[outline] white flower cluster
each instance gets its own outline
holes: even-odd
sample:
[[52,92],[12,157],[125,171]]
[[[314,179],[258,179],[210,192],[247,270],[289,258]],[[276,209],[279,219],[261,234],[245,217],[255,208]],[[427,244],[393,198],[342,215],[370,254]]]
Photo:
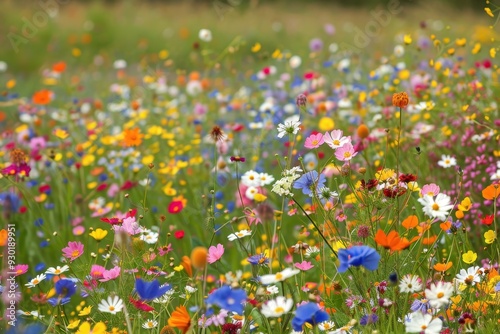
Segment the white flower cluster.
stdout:
[[291,189],[293,183],[296,179],[300,178],[300,173],[304,173],[300,167],[294,167],[288,170],[284,170],[282,173],[283,177],[275,182],[273,186],[271,191],[281,196],[293,196]]

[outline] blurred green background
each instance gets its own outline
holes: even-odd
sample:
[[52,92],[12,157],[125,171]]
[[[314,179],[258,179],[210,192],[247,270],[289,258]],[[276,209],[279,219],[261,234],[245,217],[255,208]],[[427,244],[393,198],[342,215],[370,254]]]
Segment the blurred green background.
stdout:
[[[352,43],[358,28],[364,32],[367,23],[376,19],[376,13],[388,13],[372,40],[368,53],[387,52],[393,45],[396,34],[406,34],[425,29],[445,32],[449,24],[453,24],[450,35],[478,39],[478,30],[492,24],[494,20],[484,13],[485,2],[474,0],[412,1],[402,0],[377,1],[373,0],[307,1],[210,0],[202,1],[103,1],[42,0],[38,1],[2,1],[0,5],[0,60],[7,63],[10,72],[23,75],[38,71],[58,61],[65,61],[71,69],[88,68],[119,59],[124,59],[131,63],[146,63],[166,61],[166,65],[188,70],[200,67],[201,59],[214,58],[223,53],[228,53],[227,47],[233,42],[237,47],[228,51],[235,62],[264,62],[277,49],[304,57],[310,57],[309,42],[314,36],[323,40],[326,53],[331,43]],[[201,53],[198,33],[201,28],[209,28],[213,34],[213,39],[210,43],[210,55]],[[248,58],[249,51],[258,42],[262,47],[255,57]],[[335,33],[325,31],[325,23],[335,27]],[[391,13],[391,8],[397,8],[397,14]]]

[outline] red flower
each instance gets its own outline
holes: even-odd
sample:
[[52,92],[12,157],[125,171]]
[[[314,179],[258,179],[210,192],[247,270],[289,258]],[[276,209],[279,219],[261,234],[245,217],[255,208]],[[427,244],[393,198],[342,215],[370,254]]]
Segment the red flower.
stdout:
[[103,191],[107,188],[107,184],[105,183],[103,183],[99,185],[96,189],[96,191]]
[[400,181],[406,183],[413,182],[417,180],[417,176],[412,174],[403,174],[399,176]]
[[129,300],[131,304],[133,304],[136,309],[141,310],[146,312],[150,312],[154,310],[154,308],[140,300],[135,300],[134,298],[130,297],[129,296]]
[[44,193],[49,194],[51,189],[50,185],[43,185],[39,187],[39,191],[40,193]]
[[174,235],[176,239],[182,239],[184,237],[185,233],[183,230],[179,230],[175,232]]
[[136,186],[136,183],[131,181],[125,181],[125,182],[120,188],[120,190],[127,190],[132,188]]
[[481,218],[480,216],[481,220],[481,223],[485,225],[491,225],[493,223],[494,219],[494,215],[487,215]]
[[113,217],[109,218],[100,218],[100,220],[106,223],[113,225],[119,225],[123,223],[122,219],[121,219],[117,217]]
[[176,214],[181,212],[184,206],[183,205],[182,201],[173,201],[169,204],[168,211],[168,212],[172,214]]

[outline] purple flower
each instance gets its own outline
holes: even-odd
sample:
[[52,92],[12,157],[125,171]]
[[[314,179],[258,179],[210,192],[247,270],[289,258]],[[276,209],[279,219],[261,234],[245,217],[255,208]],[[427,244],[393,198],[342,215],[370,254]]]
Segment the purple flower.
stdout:
[[158,280],[154,280],[150,282],[144,281],[137,277],[135,284],[135,289],[142,301],[143,300],[149,301],[162,296],[171,289],[171,285],[165,285],[161,286]]
[[378,317],[376,314],[372,313],[373,314],[367,315],[362,316],[360,320],[360,324],[364,326],[369,324],[373,324],[377,322],[378,321]]
[[304,174],[298,179],[295,182],[293,186],[294,189],[301,189],[304,194],[307,195],[312,196],[312,187],[317,190],[323,187],[326,181],[326,178],[324,174],[319,174],[319,176],[317,171],[313,170]]
[[363,266],[372,271],[377,269],[380,260],[380,256],[375,249],[367,246],[354,246],[348,249],[340,249],[338,252],[338,256],[340,264],[338,271],[342,273],[346,271],[351,266]]
[[314,52],[318,52],[322,50],[323,48],[323,42],[322,40],[318,38],[315,38],[311,40],[309,46],[311,51]]
[[426,299],[420,300],[416,299],[412,304],[410,308],[413,312],[419,311],[425,314],[427,314],[430,307],[429,301]]
[[241,289],[233,289],[229,286],[225,285],[211,293],[206,300],[207,305],[216,305],[222,309],[232,312],[234,312],[241,315],[243,312],[243,304],[246,300],[246,292]]

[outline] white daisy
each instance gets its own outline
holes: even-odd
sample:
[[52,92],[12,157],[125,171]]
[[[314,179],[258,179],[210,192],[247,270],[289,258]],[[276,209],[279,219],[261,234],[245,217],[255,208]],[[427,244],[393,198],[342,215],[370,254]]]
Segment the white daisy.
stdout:
[[322,331],[331,330],[335,327],[335,323],[332,321],[326,321],[318,324],[318,329],[320,329]]
[[244,229],[234,233],[233,233],[227,236],[229,241],[233,241],[240,238],[251,235],[251,230],[248,230]]
[[442,320],[439,318],[435,318],[430,314],[424,314],[420,312],[416,312],[411,314],[412,315],[406,318],[405,324],[407,333],[414,333],[435,334],[439,334],[442,328]]
[[100,303],[99,302],[98,309],[99,311],[108,313],[115,314],[122,311],[124,305],[122,299],[121,299],[117,296],[111,297],[110,295],[107,299],[107,300],[102,299]]
[[432,307],[437,309],[448,304],[450,302],[450,298],[453,293],[454,289],[453,283],[440,281],[436,284],[432,283],[429,289],[425,289],[425,296],[429,301],[429,303]]
[[456,276],[456,281],[462,284],[470,285],[473,286],[481,281],[481,277],[483,273],[482,269],[478,266],[472,266],[474,267],[470,267],[466,270],[462,268],[459,273]]
[[293,301],[291,298],[287,298],[283,296],[278,296],[275,300],[270,300],[266,303],[262,305],[261,313],[267,318],[274,317],[279,317],[284,314],[290,311],[293,306]]
[[159,233],[151,231],[152,230],[146,229],[140,237],[140,240],[144,241],[148,244],[156,244],[158,240],[159,236]]
[[259,173],[256,172],[252,170],[245,172],[241,177],[241,182],[244,186],[249,187],[259,187],[261,183]]
[[297,269],[287,268],[282,271],[275,274],[270,274],[264,275],[259,277],[260,281],[263,285],[267,285],[276,283],[282,281],[283,281],[299,273],[301,271]]
[[456,159],[453,157],[449,155],[443,155],[442,154],[441,159],[438,163],[438,165],[444,168],[448,168],[456,165],[457,163]]
[[263,186],[271,184],[275,179],[274,178],[274,177],[266,173],[260,173],[259,176],[260,186]]
[[413,293],[421,291],[423,286],[420,277],[416,275],[406,274],[401,280],[399,286],[401,292],[406,293]]
[[250,200],[254,200],[255,195],[258,193],[258,189],[256,187],[250,186],[250,188],[249,186],[245,192],[245,197]]
[[423,209],[424,213],[433,218],[437,218],[444,221],[448,215],[449,211],[453,208],[453,204],[451,204],[451,200],[449,196],[442,193],[439,193],[435,198],[429,195],[425,195],[417,200],[423,205]]
[[287,134],[292,135],[290,134],[296,135],[299,131],[301,122],[293,120],[286,120],[284,124],[280,123],[277,128],[278,132],[278,138],[282,138]]
[[279,293],[279,288],[275,285],[270,285],[266,287],[266,290],[268,294],[273,295]]
[[349,136],[343,136],[343,131],[341,130],[334,130],[330,132],[326,132],[324,137],[324,141],[330,148],[335,149],[336,149],[343,146],[343,145],[347,143],[351,143],[351,137]]
[[24,285],[28,287],[31,288],[32,288],[36,286],[42,281],[46,278],[46,275],[43,273],[38,275],[28,283]]
[[60,274],[65,272],[69,270],[69,266],[67,265],[62,266],[64,267],[57,266],[56,268],[52,267],[48,268],[45,273],[47,274],[56,275],[60,275]]
[[212,34],[210,30],[206,29],[201,29],[199,32],[199,39],[202,41],[206,42],[210,42],[212,39]]
[[148,319],[147,321],[142,324],[142,327],[146,329],[152,329],[157,327],[158,323],[158,322],[152,319]]

